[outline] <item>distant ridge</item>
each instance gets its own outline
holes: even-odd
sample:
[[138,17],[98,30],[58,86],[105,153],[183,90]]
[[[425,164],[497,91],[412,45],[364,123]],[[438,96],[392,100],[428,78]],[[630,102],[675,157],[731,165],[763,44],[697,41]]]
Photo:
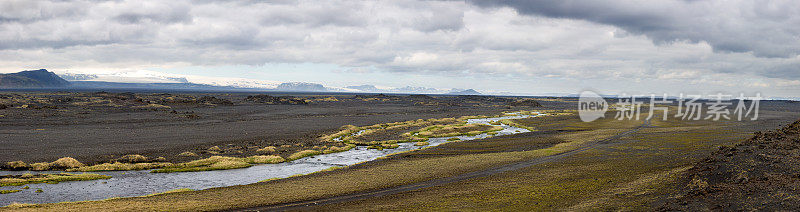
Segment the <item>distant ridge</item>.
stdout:
[[258,89],[240,88],[228,86],[218,86],[189,83],[125,83],[115,82],[93,81],[72,81],[71,88],[84,89],[146,89],[189,90],[220,90],[224,91],[231,90],[243,91],[248,90],[264,90],[262,89]]
[[349,89],[353,89],[366,92],[380,92],[383,90],[379,89],[373,85],[360,85],[358,86],[346,86],[345,88]]
[[358,86],[348,86],[344,89],[349,89],[355,91],[367,92],[376,93],[399,93],[420,94],[440,94],[445,92],[436,88],[418,87],[409,86],[394,88],[379,88],[373,85],[360,85]]
[[323,86],[324,85],[314,83],[300,82],[292,82],[290,83],[281,83],[281,84],[277,86],[276,90],[285,91],[301,91],[320,92],[324,92],[329,90]]
[[472,89],[466,89],[468,90],[456,91],[455,91],[447,93],[445,94],[452,95],[482,95],[481,93]]
[[53,72],[50,72],[45,69],[40,69],[38,70],[28,70],[16,73],[4,74],[0,74],[0,88],[50,88],[67,87],[71,83],[61,78]]

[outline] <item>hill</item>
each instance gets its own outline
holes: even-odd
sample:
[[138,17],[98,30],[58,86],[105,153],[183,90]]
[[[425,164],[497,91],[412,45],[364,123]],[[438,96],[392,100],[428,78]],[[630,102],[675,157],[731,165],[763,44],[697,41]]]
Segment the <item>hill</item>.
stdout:
[[800,185],[800,160],[797,156],[800,152],[800,120],[778,130],[763,132],[758,132],[750,139],[731,147],[721,147],[710,156],[694,165],[682,178],[682,188],[680,193],[674,195],[660,210],[665,211],[702,211],[706,210],[723,211],[792,211],[800,208],[800,200],[797,196],[797,189]]
[[37,70],[29,70],[16,73],[4,74],[0,74],[0,88],[45,88],[66,87],[70,85],[70,83],[56,75],[55,73],[47,71],[46,69],[41,69]]

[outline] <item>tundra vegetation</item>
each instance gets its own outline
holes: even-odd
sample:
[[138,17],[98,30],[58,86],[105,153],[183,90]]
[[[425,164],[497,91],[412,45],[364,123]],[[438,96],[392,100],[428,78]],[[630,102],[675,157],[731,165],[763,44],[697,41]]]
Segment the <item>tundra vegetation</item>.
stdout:
[[261,148],[255,151],[260,152],[264,152],[269,153],[274,152],[278,149],[274,146],[266,146],[268,147]]
[[0,190],[0,194],[4,194],[15,193],[20,191],[22,190]]
[[136,154],[131,154],[129,155],[125,155],[116,159],[112,160],[113,162],[104,163],[88,166],[84,166],[73,168],[65,169],[68,171],[92,172],[95,171],[119,171],[140,170],[160,168],[170,166],[172,165],[172,163],[164,162],[157,162],[166,160],[163,158],[149,158],[145,156]]
[[[30,206],[30,210],[51,210],[68,209],[89,210],[93,208],[114,207],[124,210],[146,210],[160,208],[169,208],[173,210],[219,210],[233,207],[242,208],[334,196],[362,191],[367,191],[448,177],[512,163],[520,162],[577,149],[590,142],[610,137],[638,126],[642,122],[626,123],[597,123],[588,125],[582,124],[575,118],[560,120],[559,129],[569,125],[582,129],[577,131],[567,131],[563,134],[529,134],[525,136],[491,138],[487,140],[472,142],[455,142],[433,148],[394,155],[377,160],[333,171],[277,180],[272,180],[255,184],[226,188],[177,193],[169,196],[156,196],[144,198],[125,198],[113,200],[76,203],[61,203]],[[374,208],[415,208],[411,205],[391,203],[380,207],[368,206]],[[426,195],[425,199],[429,200],[435,196]],[[509,185],[496,188],[515,188]],[[276,189],[285,192],[275,193]],[[493,199],[481,196],[485,200]]]
[[245,158],[244,157],[244,162],[246,162],[252,164],[271,164],[280,163],[285,161],[285,159],[277,155],[256,155],[258,156],[253,156]]
[[121,171],[140,170],[153,169],[167,167],[173,165],[172,163],[129,163],[115,162],[113,163],[105,163],[89,166],[67,169],[67,171],[74,172],[83,172],[106,171]]
[[[416,190],[412,196],[405,193],[374,197],[360,201],[328,205],[327,210],[354,210],[368,208],[374,210],[462,210],[466,207],[476,210],[543,211],[557,210],[586,211],[652,210],[649,205],[683,187],[676,187],[679,177],[719,145],[730,145],[750,136],[752,123],[712,122],[708,121],[690,122],[679,120],[662,121],[656,117],[650,125],[620,137],[615,137],[643,125],[643,121],[603,119],[588,123],[581,122],[573,111],[565,110],[541,111],[550,115],[536,118],[514,120],[516,124],[536,128],[538,132],[490,138],[477,141],[454,142],[427,149],[399,154],[325,173],[318,173],[248,185],[143,197],[80,202],[31,205],[13,205],[14,209],[33,211],[89,211],[113,209],[132,211],[174,210],[178,211],[227,210],[302,201],[376,190],[436,179],[442,179],[510,164],[524,162],[577,150],[564,157],[556,157],[548,162],[512,171]],[[729,173],[733,179],[744,180],[739,173]],[[716,156],[722,157],[730,151],[726,149]],[[797,116],[788,112],[777,115]],[[757,122],[771,124],[770,120]]]
[[19,203],[15,202],[7,206],[4,207],[6,208],[13,209],[17,208],[21,208],[30,206],[34,206],[36,204],[23,203]]
[[179,156],[184,157],[195,157],[199,156],[197,154],[192,152],[186,151],[187,152],[183,152],[179,154]]
[[181,189],[176,189],[163,192],[159,193],[157,193],[146,195],[143,197],[148,197],[152,196],[168,194],[174,193],[185,192],[194,191],[194,189],[184,188],[179,188]]
[[[477,209],[529,210],[647,210],[652,202],[679,188],[673,187],[678,177],[689,169],[694,159],[714,150],[716,145],[733,143],[750,135],[736,130],[739,125],[720,122],[706,122],[689,124],[681,121],[661,121],[654,118],[651,128],[642,128],[635,132],[600,144],[601,148],[591,148],[558,160],[513,171],[497,174],[489,178],[477,178],[419,190],[412,195],[397,194],[371,198],[366,201],[358,201],[329,205],[327,209],[336,210],[367,208],[378,210],[454,210],[468,205]],[[605,119],[584,124],[574,116],[547,116],[521,120],[517,123],[541,129],[540,133],[528,133],[515,136],[489,138],[481,141],[454,142],[434,148],[404,153],[334,171],[229,188],[177,193],[168,197],[127,198],[103,201],[46,204],[22,207],[29,210],[89,210],[115,207],[126,210],[152,210],[167,208],[175,210],[222,210],[237,207],[243,208],[321,198],[420,182],[482,170],[507,164],[521,162],[578,149],[637,128],[643,121],[620,121]],[[288,191],[277,194],[275,190]],[[436,197],[440,201],[429,201]]]
[[500,124],[502,124],[519,128],[526,129],[530,131],[534,131],[536,130],[535,127],[522,125],[523,124],[519,124],[512,119],[507,119],[503,120],[499,120]]
[[[342,127],[340,131],[320,138],[321,140],[325,141],[376,147],[385,144],[392,144],[410,142],[421,142],[433,137],[444,137],[466,135],[474,135],[502,130],[502,127],[482,124],[467,124],[466,120],[471,119],[497,117],[497,116],[475,115],[477,116],[464,116],[457,118],[421,119],[402,122],[385,123],[359,127],[351,125],[346,125]],[[506,112],[505,115],[537,115],[539,112],[527,111]]]
[[153,173],[187,172],[202,171],[220,170],[244,168],[252,166],[252,164],[273,163],[278,163],[286,161],[282,157],[275,155],[261,155],[259,156],[253,156],[246,158],[242,158],[219,156],[213,156],[208,158],[196,160],[184,163],[174,164],[169,165],[162,168],[151,171]]
[[[339,145],[323,146],[316,146],[312,149],[302,150],[294,153],[285,158],[275,155],[259,155],[243,158],[217,156],[176,164],[165,162],[163,158],[151,158],[141,155],[126,155],[108,162],[88,166],[70,157],[61,158],[53,162],[44,162],[28,164],[22,161],[7,162],[4,167],[13,170],[34,170],[38,171],[51,170],[61,170],[81,172],[104,171],[119,171],[157,169],[152,172],[174,172],[201,171],[244,168],[261,163],[278,163],[315,155],[347,151],[358,145],[368,146],[372,149],[391,149],[400,147],[397,143],[406,142],[414,142],[419,146],[429,138],[468,135],[476,135],[484,133],[492,133],[502,129],[502,127],[482,124],[466,124],[466,119],[487,118],[493,116],[463,116],[456,118],[422,119],[400,122],[378,124],[360,127],[345,125],[338,132],[319,138],[325,142],[340,143]],[[218,146],[213,146],[202,151],[215,156],[226,150]],[[279,147],[267,146],[254,151],[258,153],[275,153],[279,151]],[[186,151],[178,155],[182,157],[198,157],[198,154]],[[535,115],[535,112],[525,111],[519,111],[512,114],[519,115]],[[500,121],[514,126],[525,127],[508,120]],[[449,139],[450,142],[457,139]],[[284,144],[281,148],[286,148]]]
[[423,128],[419,130],[406,133],[406,135],[410,137],[425,138],[445,137],[460,136],[472,136],[481,134],[489,132],[498,131],[504,129],[500,126],[495,126],[483,124],[456,124],[452,125],[435,125]]
[[286,159],[290,161],[291,161],[299,159],[306,157],[322,154],[322,152],[315,150],[303,150],[292,154]]
[[78,174],[63,173],[53,174],[33,174],[28,173],[21,175],[9,175],[0,177],[0,186],[19,186],[28,184],[47,183],[51,184],[56,183],[68,181],[85,181],[89,180],[110,179],[110,176],[95,174],[86,173]]
[[62,169],[82,167],[86,165],[82,163],[73,158],[69,157],[65,157],[57,160],[56,161],[47,163],[47,162],[36,163],[30,164],[30,169],[38,171],[41,170]]

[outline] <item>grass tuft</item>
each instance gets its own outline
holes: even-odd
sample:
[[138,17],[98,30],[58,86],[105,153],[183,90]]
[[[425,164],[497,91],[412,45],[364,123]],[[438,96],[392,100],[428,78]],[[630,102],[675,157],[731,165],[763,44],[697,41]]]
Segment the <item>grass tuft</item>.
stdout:
[[46,162],[43,162],[39,163],[34,163],[30,165],[32,167],[29,169],[36,171],[41,171],[50,170],[50,163]]
[[69,157],[63,157],[65,158],[61,158],[51,163],[51,166],[61,167],[72,168],[81,167],[86,165],[82,163],[73,158]]
[[49,163],[45,162],[31,164],[31,170],[40,171],[50,170],[55,169],[62,169],[75,168],[84,166],[86,165],[82,163],[73,158],[69,157],[65,157]]
[[276,150],[278,149],[274,146],[269,146],[256,150],[256,152],[264,152],[269,153],[278,151]]
[[299,159],[306,157],[322,154],[322,152],[314,150],[303,150],[292,154],[287,158],[289,162],[290,161],[291,161]]
[[4,194],[15,193],[20,191],[22,190],[0,190],[0,194]]
[[382,148],[391,149],[395,149],[399,147],[399,144],[382,144],[381,146]]
[[252,165],[246,162],[241,158],[218,156],[213,156],[208,158],[188,162],[179,164],[175,164],[159,169],[151,171],[153,173],[160,173],[183,172],[207,171],[216,170],[220,170],[233,169],[244,168],[252,166]]
[[336,146],[332,146],[328,148],[329,149],[323,151],[324,154],[334,153],[338,152],[342,152],[347,151],[353,148],[355,148],[356,145],[352,144],[348,144],[347,146],[341,146],[343,147]]
[[172,165],[172,163],[127,163],[116,162],[112,163],[106,163],[89,166],[75,168],[67,169],[67,171],[91,172],[98,171],[119,171],[138,170],[142,170],[160,168],[166,167]]
[[175,193],[185,192],[194,191],[194,189],[184,188],[179,188],[181,189],[176,189],[163,192],[159,193],[156,193],[143,196],[145,197],[149,197],[153,196],[166,194]]
[[269,178],[271,179],[268,179],[264,180],[258,182],[260,183],[267,182],[277,180],[282,178]]
[[483,124],[455,124],[451,125],[437,125],[426,127],[416,131],[409,132],[408,134],[413,137],[423,138],[442,137],[446,137],[468,135],[477,135],[490,132],[498,131],[504,129],[500,126],[494,126]]
[[24,162],[22,161],[12,161],[12,162],[5,163],[7,167],[12,170],[21,170],[28,169],[30,166]]
[[4,207],[1,208],[10,208],[14,209],[23,208],[31,206],[33,206],[36,204],[22,203],[14,202]]
[[122,162],[133,163],[138,163],[147,162],[150,160],[146,157],[141,155],[136,154],[132,154],[130,155],[126,155],[119,158],[118,161]]
[[244,162],[252,164],[271,164],[280,163],[285,161],[285,159],[277,155],[259,155],[257,156],[253,156],[246,158],[244,158]]
[[19,186],[27,184],[47,183],[51,184],[55,184],[60,182],[71,181],[82,181],[103,179],[107,179],[111,178],[110,176],[95,174],[86,174],[88,173],[78,174],[63,173],[57,174],[32,174],[26,173],[26,174],[1,178],[0,179],[0,186]]
[[186,151],[186,152],[181,153],[177,156],[186,157],[195,157],[199,156],[195,153]]

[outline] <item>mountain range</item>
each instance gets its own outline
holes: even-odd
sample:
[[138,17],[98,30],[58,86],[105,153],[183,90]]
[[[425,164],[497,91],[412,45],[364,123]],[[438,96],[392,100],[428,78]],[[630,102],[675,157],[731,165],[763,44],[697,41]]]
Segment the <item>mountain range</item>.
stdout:
[[482,94],[472,89],[454,89],[446,90],[434,88],[409,86],[401,87],[380,87],[373,85],[363,85],[340,87],[327,87],[321,84],[306,82],[284,82],[238,78],[212,77],[189,75],[168,74],[159,72],[142,70],[138,71],[97,74],[93,73],[89,74],[85,73],[67,72],[56,74],[43,69],[7,74],[0,74],[0,88],[56,88],[60,87],[83,88],[95,88],[110,89],[114,88],[127,89],[168,89],[191,90],[231,90],[274,91],[317,92],[383,93],[424,94],[473,95]]

